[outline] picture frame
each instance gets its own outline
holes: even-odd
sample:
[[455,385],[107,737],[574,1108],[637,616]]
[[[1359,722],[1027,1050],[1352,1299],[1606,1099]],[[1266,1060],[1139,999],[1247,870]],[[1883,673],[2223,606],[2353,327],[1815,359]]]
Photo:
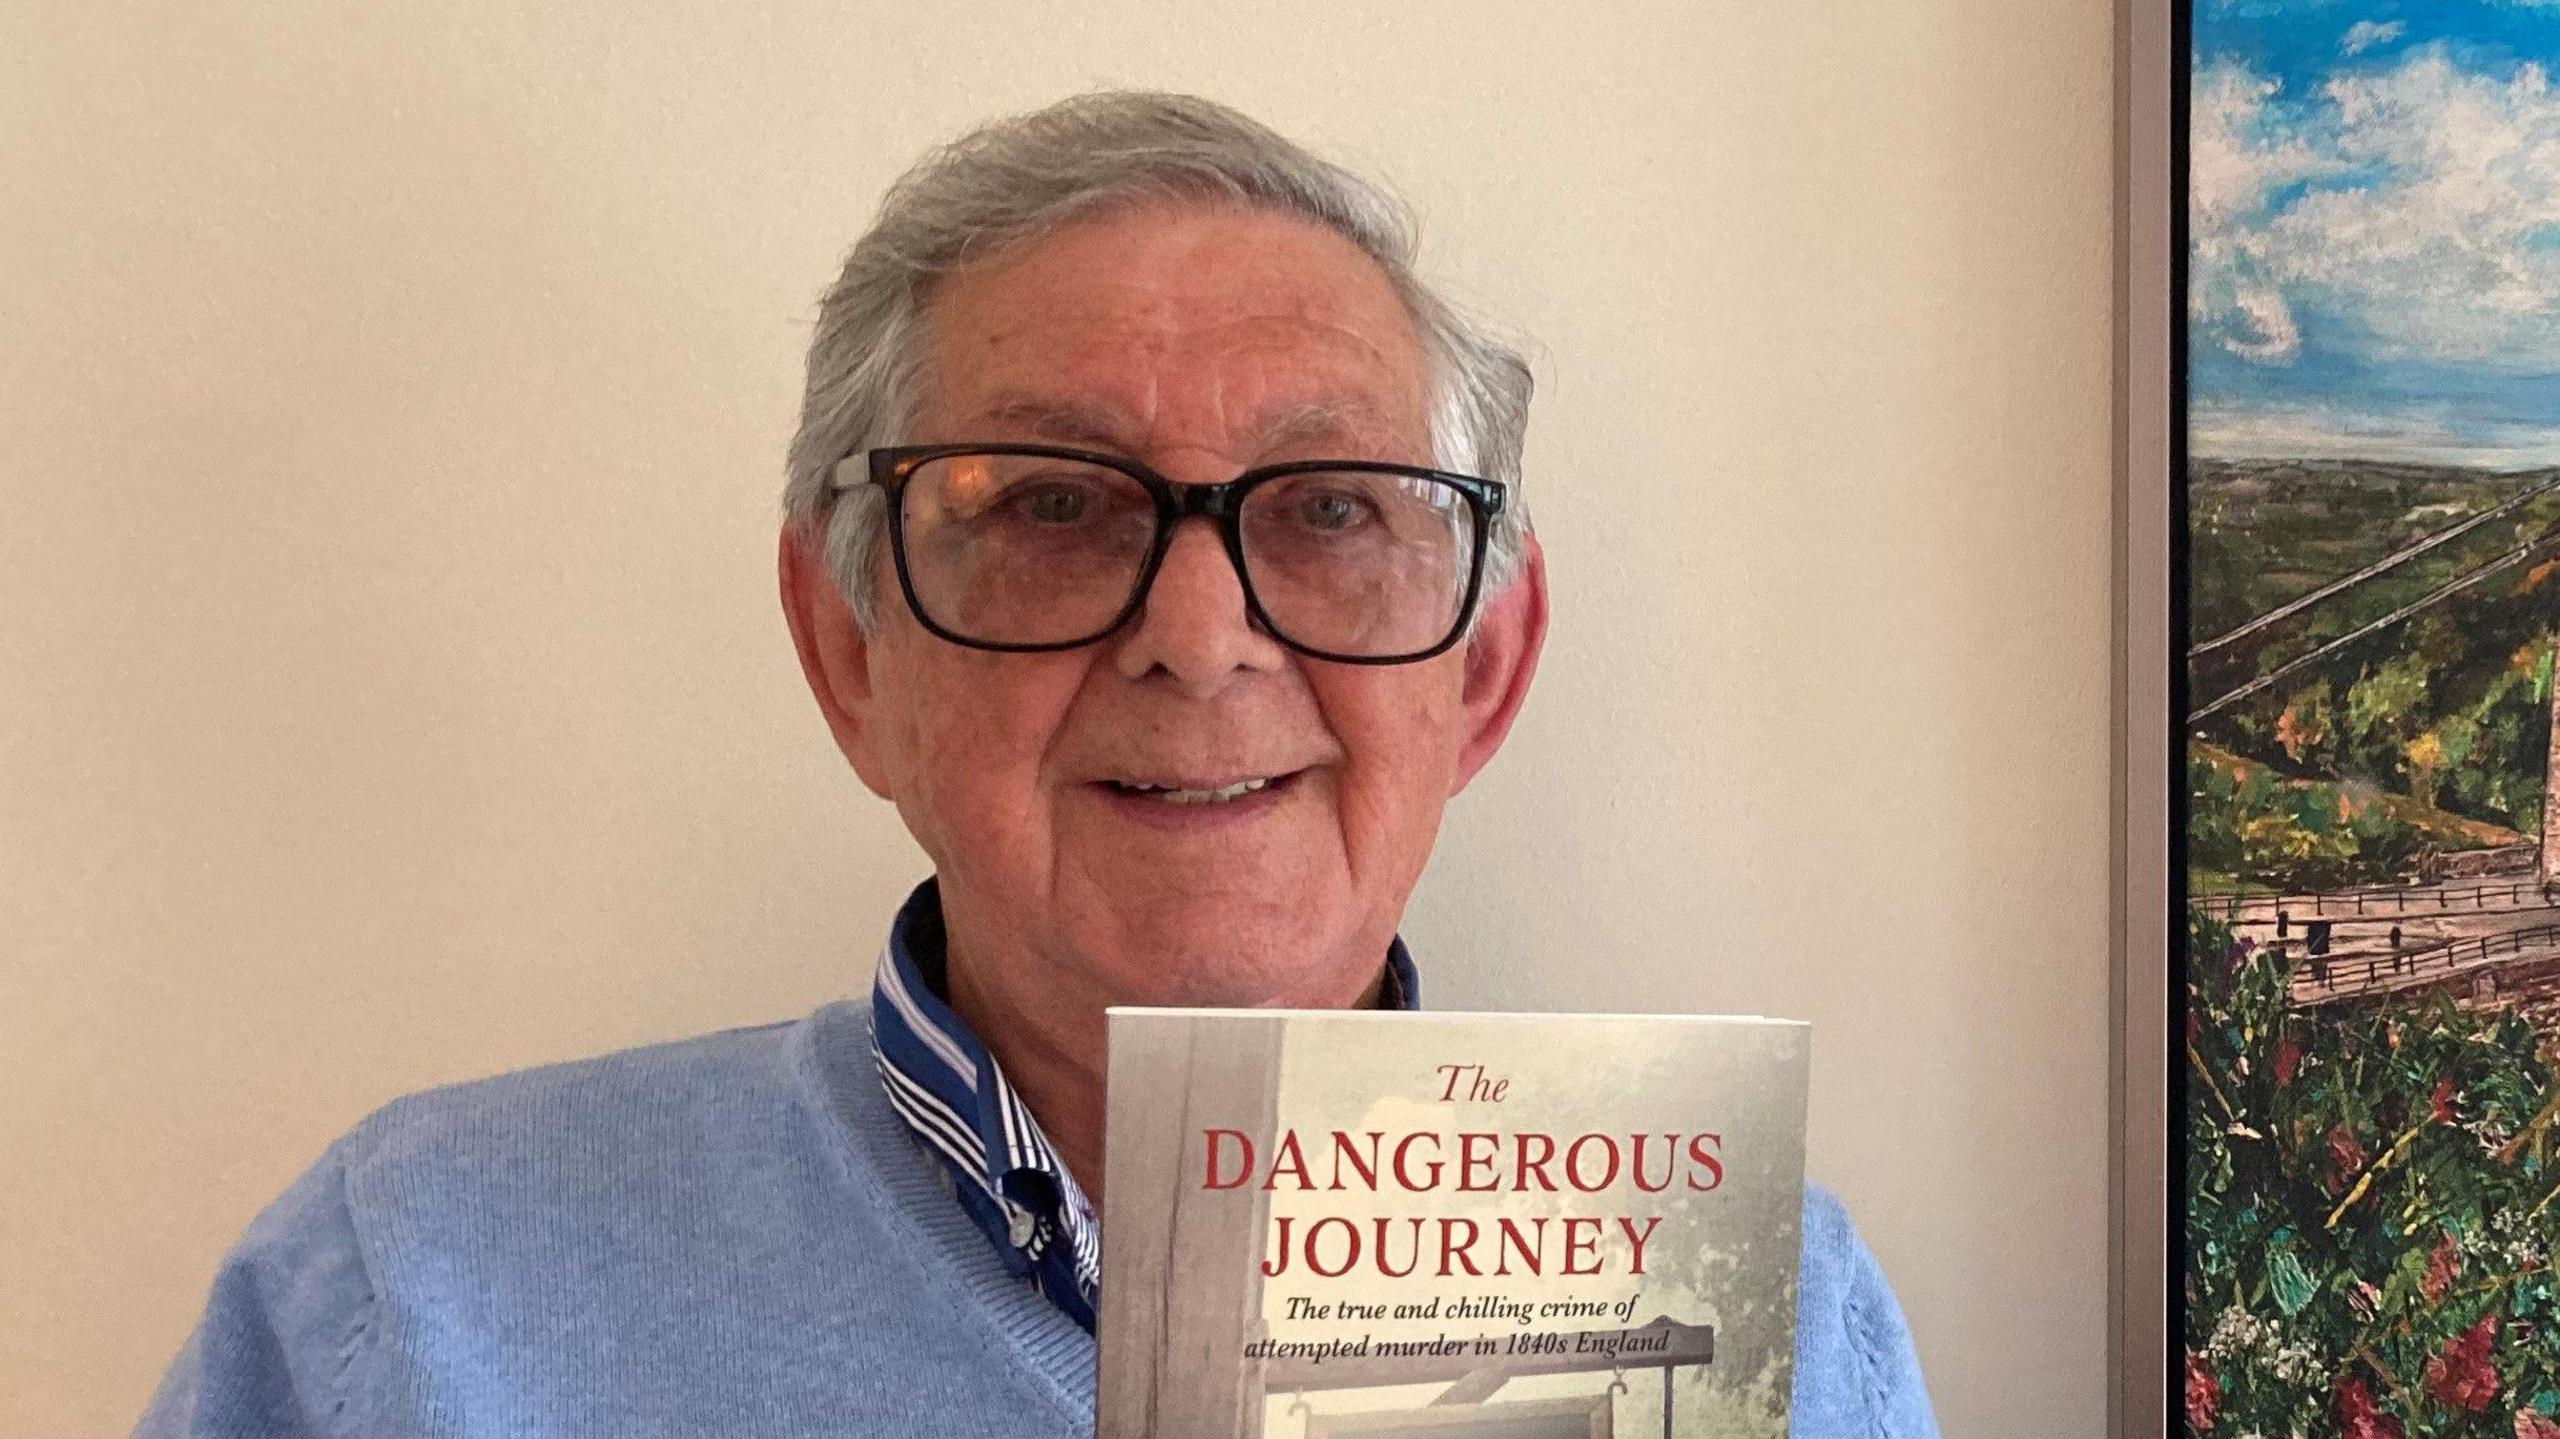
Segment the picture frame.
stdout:
[[1607,1439],[1612,1431],[1614,1408],[1609,1391],[1594,1395],[1549,1399],[1441,1405],[1418,1410],[1309,1416],[1308,1439],[1364,1439],[1368,1436],[1399,1436],[1403,1439]]
[[2380,0],[2293,7],[2266,0],[2128,0],[2119,7],[2118,411],[2113,1360],[2114,1432],[2560,1435],[2560,1293],[2551,1276],[2560,1211],[2560,624],[2560,229],[2541,216],[2560,203],[2560,12],[2463,0],[2421,7]]
[[2171,539],[2177,375],[2174,359],[2181,178],[2178,172],[2183,7],[2175,0],[2117,0],[2116,402],[2113,751],[2113,911],[2110,1178],[2109,1432],[2124,1439],[2169,1432],[2173,1291],[2181,1246],[2168,1139],[2178,1097],[2171,1063],[2173,726]]

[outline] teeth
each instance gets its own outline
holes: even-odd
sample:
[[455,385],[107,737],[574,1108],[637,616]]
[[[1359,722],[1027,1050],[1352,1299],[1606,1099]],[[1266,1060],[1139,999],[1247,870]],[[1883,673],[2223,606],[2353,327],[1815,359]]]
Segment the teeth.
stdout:
[[1168,803],[1182,805],[1223,804],[1264,788],[1271,782],[1268,778],[1258,778],[1215,789],[1183,789],[1143,782],[1123,782],[1123,787]]

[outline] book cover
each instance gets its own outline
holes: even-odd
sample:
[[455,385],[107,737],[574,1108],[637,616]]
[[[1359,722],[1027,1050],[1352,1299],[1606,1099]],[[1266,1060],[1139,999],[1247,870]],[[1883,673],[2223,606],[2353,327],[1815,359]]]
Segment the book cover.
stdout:
[[1431,1436],[1435,1439],[1773,1439],[1786,1433],[1799,1247],[1809,1027],[1751,1018],[1112,1008],[1110,1015],[1097,1432],[1101,1439],[1336,1439],[1340,1436]]

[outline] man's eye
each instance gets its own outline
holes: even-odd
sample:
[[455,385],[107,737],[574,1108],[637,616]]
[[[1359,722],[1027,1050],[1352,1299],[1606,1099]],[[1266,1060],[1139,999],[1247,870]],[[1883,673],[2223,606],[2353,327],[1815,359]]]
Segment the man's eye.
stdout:
[[1322,531],[1339,531],[1354,528],[1366,522],[1371,517],[1371,508],[1363,497],[1339,491],[1313,492],[1302,497],[1296,505],[1299,522],[1307,528]]
[[1061,525],[1079,523],[1093,512],[1095,497],[1088,486],[1067,482],[1036,482],[1016,487],[1007,500],[1007,507],[1022,517],[1042,525]]

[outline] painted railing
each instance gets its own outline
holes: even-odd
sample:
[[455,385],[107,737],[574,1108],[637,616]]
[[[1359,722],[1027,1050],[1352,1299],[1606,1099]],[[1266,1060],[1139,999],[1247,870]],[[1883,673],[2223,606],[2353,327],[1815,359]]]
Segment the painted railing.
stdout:
[[2381,918],[2543,907],[2555,903],[2555,896],[2544,889],[2538,877],[2528,876],[2505,880],[2479,881],[2468,885],[2377,887],[2297,895],[2223,895],[2196,897],[2190,901],[2205,916],[2230,922],[2248,915],[2253,923],[2272,923],[2278,911],[2292,919],[2358,917]]
[[2295,986],[2319,991],[2324,998],[2394,987],[2400,983],[2464,971],[2503,957],[2519,956],[2532,951],[2560,949],[2560,923],[2458,940],[2423,948],[2353,956],[2304,956],[2295,961]]

